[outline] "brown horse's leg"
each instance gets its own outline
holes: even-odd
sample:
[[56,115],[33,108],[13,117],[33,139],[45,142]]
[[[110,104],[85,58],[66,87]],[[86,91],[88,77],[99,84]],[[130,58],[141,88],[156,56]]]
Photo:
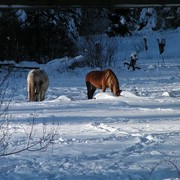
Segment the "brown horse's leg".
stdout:
[[102,92],[105,92],[106,91],[106,87],[103,87],[102,90]]
[[87,93],[88,99],[92,99],[91,94],[91,89],[90,91],[91,87],[90,89],[91,84],[87,81],[86,80]]
[[95,86],[93,86],[90,82],[86,81],[87,91],[87,93],[88,99],[92,99],[93,97],[93,95],[96,89]]
[[106,90],[106,84],[103,80],[102,85],[102,92],[105,92]]
[[91,84],[91,90],[92,98],[91,98],[92,100],[95,90],[96,92],[96,87]]

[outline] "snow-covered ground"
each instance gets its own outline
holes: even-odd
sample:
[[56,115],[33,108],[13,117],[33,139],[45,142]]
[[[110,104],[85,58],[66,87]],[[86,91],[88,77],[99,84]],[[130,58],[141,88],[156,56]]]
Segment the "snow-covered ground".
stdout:
[[[41,138],[44,134],[55,133],[53,142],[48,148],[43,151],[25,151],[12,155],[0,157],[0,180],[19,180],[23,179],[30,180],[48,180],[52,179],[81,180],[113,180],[122,179],[141,180],[151,179],[155,180],[168,179],[180,179],[180,65],[180,53],[179,49],[180,29],[177,30],[157,33],[147,33],[137,34],[132,37],[118,38],[119,51],[115,65],[110,67],[116,74],[119,80],[120,86],[123,91],[120,97],[114,97],[108,89],[106,93],[102,93],[101,90],[97,90],[93,100],[87,100],[85,81],[85,74],[90,71],[87,67],[63,72],[64,60],[54,60],[45,65],[39,65],[35,63],[22,62],[21,65],[32,66],[38,66],[44,69],[48,74],[50,82],[45,101],[39,102],[27,102],[27,92],[26,81],[28,70],[21,70],[13,71],[7,81],[8,85],[5,97],[11,101],[5,117],[1,116],[1,136],[3,135],[3,127],[7,128],[9,133],[7,137],[12,137],[8,140],[10,151],[15,150],[22,149],[27,142],[28,132],[32,131],[32,122],[34,122],[32,138],[36,139]],[[145,35],[148,40],[149,50],[140,52],[139,55],[138,65],[143,69],[134,71],[130,70],[123,66],[124,59],[128,60],[131,52],[140,46],[139,43]],[[162,64],[162,58],[159,54],[156,38],[161,36],[166,38],[167,45],[163,57],[166,65]],[[6,70],[0,72],[2,78]],[[7,106],[7,100],[2,104]],[[80,55],[77,59],[82,58]],[[0,107],[2,112],[3,106]]]

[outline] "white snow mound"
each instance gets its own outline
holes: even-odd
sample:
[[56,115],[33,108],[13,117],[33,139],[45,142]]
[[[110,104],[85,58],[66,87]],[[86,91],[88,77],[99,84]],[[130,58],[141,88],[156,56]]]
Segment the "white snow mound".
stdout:
[[175,97],[175,95],[171,92],[164,92],[162,95],[162,96],[167,97]]
[[96,99],[114,99],[118,97],[114,96],[114,94],[110,92],[99,92],[101,93],[97,93],[94,97]]
[[121,94],[121,96],[128,97],[133,97],[131,98],[136,97],[138,96],[135,94],[135,93],[127,91],[122,91]]
[[65,102],[69,102],[73,100],[73,98],[72,97],[68,97],[64,95],[62,95],[57,98],[51,101],[52,102],[60,102],[58,101]]

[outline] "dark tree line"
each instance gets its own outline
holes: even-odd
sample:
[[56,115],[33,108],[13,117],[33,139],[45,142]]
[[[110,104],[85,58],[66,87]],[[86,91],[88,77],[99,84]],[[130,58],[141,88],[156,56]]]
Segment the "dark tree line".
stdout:
[[153,25],[152,30],[156,30],[170,28],[177,28],[180,24],[180,8],[176,7],[169,7],[167,8],[154,8],[150,10],[147,8],[119,8],[114,9],[104,8],[55,8],[51,9],[49,8],[45,9],[41,8],[9,9],[0,9],[0,60],[15,60],[17,63],[23,60],[36,61],[40,63],[45,63],[52,59],[66,56],[71,57],[78,55],[77,39],[81,36],[87,36],[105,33],[109,36],[130,36],[134,31],[149,27],[153,18],[157,21]]
[[14,10],[2,10],[0,18],[0,60],[10,59],[15,60],[18,62],[22,60],[38,61],[40,63],[45,63],[49,60],[55,58],[65,56],[72,56],[76,55],[76,40],[78,36],[77,30],[78,24],[78,14],[76,10],[70,9],[63,10],[47,9],[36,9]]

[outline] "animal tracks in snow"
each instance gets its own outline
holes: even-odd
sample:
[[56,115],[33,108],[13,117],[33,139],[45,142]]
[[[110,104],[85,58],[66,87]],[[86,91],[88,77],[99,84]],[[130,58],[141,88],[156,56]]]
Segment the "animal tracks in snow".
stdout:
[[[128,127],[126,127],[126,124],[122,123],[118,124],[98,123],[95,122],[90,124],[91,128],[94,128],[95,131],[97,131],[105,136],[104,140],[114,141],[118,144],[119,142],[121,145],[121,142],[126,140],[131,142],[128,146],[126,142],[122,149],[121,148],[121,153],[119,152],[124,158],[136,153],[140,154],[146,152],[150,154],[148,155],[155,154],[156,148],[158,145],[163,144],[169,137],[176,136],[180,136],[180,130],[176,127],[172,125],[168,132],[165,124],[164,123],[161,127],[157,128],[157,125],[153,124],[154,125],[150,125],[147,123],[139,123],[139,128],[137,128],[137,124],[129,123],[128,122]],[[154,133],[152,133],[153,128],[154,129]],[[160,154],[162,153],[158,152],[156,154]]]
[[103,131],[110,133],[118,134],[127,135],[130,134],[126,132],[121,130],[120,128],[115,128],[117,127],[106,125],[108,124],[100,123],[95,123],[97,122],[93,123],[90,125],[98,130]]

